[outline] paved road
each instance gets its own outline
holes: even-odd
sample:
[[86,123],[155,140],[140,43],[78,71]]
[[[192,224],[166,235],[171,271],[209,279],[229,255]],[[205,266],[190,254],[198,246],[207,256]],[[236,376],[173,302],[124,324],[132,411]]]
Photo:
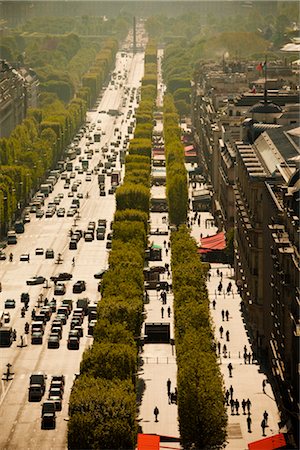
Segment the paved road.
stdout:
[[[31,321],[30,312],[36,305],[39,294],[51,300],[54,295],[54,286],[51,281],[48,288],[41,286],[26,286],[26,280],[35,275],[42,275],[49,280],[51,276],[60,272],[70,272],[74,276],[71,281],[66,282],[67,288],[66,294],[60,298],[73,298],[73,304],[78,297],[87,297],[95,304],[99,299],[94,273],[108,266],[108,252],[105,241],[97,240],[90,242],[79,241],[78,249],[74,251],[68,249],[69,240],[68,233],[74,225],[74,217],[57,218],[55,214],[52,218],[37,218],[31,213],[31,222],[26,225],[25,233],[18,236],[18,244],[7,248],[6,253],[13,252],[14,258],[12,263],[5,261],[0,263],[1,269],[0,279],[2,287],[0,310],[3,309],[5,299],[13,297],[16,301],[16,308],[11,310],[11,326],[17,330],[17,341],[9,348],[1,348],[0,357],[0,372],[5,372],[7,362],[13,364],[14,377],[12,381],[1,381],[0,396],[0,420],[1,426],[0,449],[66,449],[66,436],[68,413],[68,400],[75,373],[79,373],[79,366],[83,351],[91,344],[92,338],[87,335],[87,317],[84,323],[84,334],[78,351],[69,351],[66,344],[69,327],[68,322],[64,327],[63,335],[59,349],[48,349],[46,342],[51,325],[47,324],[43,345],[31,345],[29,337],[24,348],[18,347],[20,336],[24,331],[25,321]],[[119,147],[123,148],[128,125],[133,118],[126,120],[128,109],[134,110],[137,105],[137,94],[144,68],[143,53],[123,56],[119,52],[115,69],[116,76],[114,84],[109,84],[96,110],[90,111],[87,115],[90,126],[94,123],[106,133],[101,138],[101,142],[90,145],[94,150],[99,149],[104,145],[116,141],[116,135],[120,133],[122,138]],[[44,370],[48,376],[48,387],[52,373],[63,373],[67,377],[62,411],[57,413],[57,422],[56,431],[48,430],[41,430],[41,403],[28,403],[29,376],[32,372]],[[93,174],[91,181],[86,181],[86,175],[76,173],[76,179],[82,181],[78,191],[83,193],[84,198],[80,200],[80,217],[76,222],[76,228],[85,230],[89,221],[105,218],[110,224],[115,210],[115,200],[113,195],[99,196],[97,176]],[[73,199],[67,196],[69,189],[63,189],[64,181],[60,179],[46,202],[45,207],[61,191],[64,195],[60,205],[68,209]],[[37,247],[53,249],[56,256],[61,252],[62,264],[55,264],[55,259],[47,259],[43,256],[34,255]],[[30,292],[30,307],[24,320],[20,316],[21,304],[19,295],[23,292]],[[81,279],[86,280],[87,290],[82,294],[72,294],[72,283]],[[94,152],[93,158],[89,162],[92,169],[103,157],[102,152]],[[120,109],[124,114],[115,118],[99,111],[106,111],[110,109]],[[22,253],[30,253],[30,263],[18,261]],[[79,143],[83,153],[87,140],[85,135]],[[110,185],[110,178],[106,176],[106,193]],[[79,164],[78,157],[73,162],[74,167]],[[85,193],[89,191],[89,198],[85,198]],[[75,267],[71,264],[75,256]],[[125,95],[126,88],[130,95]],[[133,100],[129,99],[133,92]],[[61,300],[57,297],[58,305]],[[116,133],[115,128],[121,130]]]

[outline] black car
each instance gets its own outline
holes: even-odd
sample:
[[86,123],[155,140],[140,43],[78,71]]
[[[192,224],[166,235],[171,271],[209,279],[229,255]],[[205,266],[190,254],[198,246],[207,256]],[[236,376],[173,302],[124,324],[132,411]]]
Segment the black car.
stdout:
[[73,293],[80,293],[86,290],[86,285],[85,281],[79,280],[81,281],[77,281],[73,286]]
[[94,278],[97,279],[102,279],[103,275],[105,274],[107,270],[105,269],[103,269],[98,272],[94,274]]
[[72,274],[65,272],[61,273],[60,273],[57,275],[50,277],[51,280],[55,282],[60,281],[66,281],[72,279]]

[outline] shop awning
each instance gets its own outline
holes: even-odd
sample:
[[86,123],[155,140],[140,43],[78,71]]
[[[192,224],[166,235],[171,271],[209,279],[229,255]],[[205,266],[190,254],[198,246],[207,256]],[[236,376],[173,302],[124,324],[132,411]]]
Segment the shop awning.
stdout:
[[278,450],[282,448],[286,448],[286,440],[284,434],[281,433],[276,435],[268,437],[265,438],[248,444],[248,450]]
[[160,444],[160,436],[156,435],[144,434],[138,434],[138,437],[137,450],[159,450]]
[[226,247],[225,233],[224,232],[220,232],[212,236],[205,237],[200,239],[200,247],[198,251],[200,253],[206,253],[218,250],[221,251],[225,249]]
[[184,147],[185,156],[191,156],[189,157],[196,156],[197,156],[196,152],[193,145],[189,145]]

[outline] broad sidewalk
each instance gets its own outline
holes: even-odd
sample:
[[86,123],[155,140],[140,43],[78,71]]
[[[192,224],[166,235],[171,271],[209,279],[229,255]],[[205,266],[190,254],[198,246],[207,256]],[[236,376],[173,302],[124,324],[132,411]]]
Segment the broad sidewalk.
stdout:
[[[270,384],[266,385],[264,394],[262,385],[266,377],[261,371],[259,364],[255,360],[249,364],[244,362],[244,346],[246,346],[248,355],[252,353],[250,344],[240,307],[241,298],[238,294],[234,279],[233,269],[223,264],[211,264],[210,276],[207,285],[209,295],[211,315],[215,329],[215,340],[220,343],[221,352],[219,358],[220,366],[226,390],[233,386],[233,399],[240,402],[239,413],[231,414],[231,409],[228,405],[228,435],[226,448],[230,450],[243,450],[248,448],[248,443],[258,440],[263,439],[261,425],[264,411],[268,412],[268,425],[264,432],[267,437],[279,433],[278,423],[280,419],[278,410]],[[199,243],[201,234],[204,236],[216,234],[217,230],[209,221],[213,218],[210,213],[200,213],[200,226],[197,220],[192,224],[191,234]],[[248,414],[243,414],[241,401],[249,398],[251,403],[250,413],[251,421],[251,433],[248,432],[247,421]],[[222,310],[229,313],[229,320],[222,320]],[[232,377],[229,377],[228,363],[233,365]],[[227,295],[228,282],[232,282],[232,291]],[[222,287],[221,294],[218,293],[218,285],[222,280]],[[224,358],[223,349],[225,343],[228,352]],[[229,341],[225,340],[227,330],[229,334]],[[221,339],[220,335],[220,327],[224,328]],[[194,217],[194,213],[190,213],[189,218]],[[222,271],[222,279],[219,275]],[[215,300],[215,307],[212,306]]]
[[[177,417],[177,405],[169,403],[167,392],[167,381],[169,377],[171,381],[171,393],[176,386],[177,372],[175,349],[169,344],[145,344],[141,355],[143,363],[141,368],[142,372],[139,377],[145,384],[144,391],[140,408],[139,423],[143,433],[156,434],[163,436],[169,436],[173,438],[179,438],[178,422]],[[173,293],[167,293],[167,300],[166,305],[162,305],[160,297],[160,293],[155,290],[149,290],[149,303],[145,305],[146,318],[146,322],[170,323],[171,333],[171,337],[174,337],[173,308]],[[162,247],[162,262],[150,262],[149,265],[161,265],[170,264],[170,251],[167,252],[164,246],[164,241],[169,242],[169,235],[160,236],[156,235],[151,237],[150,241]],[[154,229],[166,229],[163,218],[166,214],[156,213],[151,213],[151,224]],[[157,406],[159,410],[158,422],[155,422],[154,409]],[[167,274],[162,274],[161,280],[166,280],[171,284],[171,277],[167,279]],[[179,448],[179,444],[172,442],[172,448]],[[168,307],[172,308],[170,317],[168,317]],[[163,308],[163,318],[162,315],[162,306]]]

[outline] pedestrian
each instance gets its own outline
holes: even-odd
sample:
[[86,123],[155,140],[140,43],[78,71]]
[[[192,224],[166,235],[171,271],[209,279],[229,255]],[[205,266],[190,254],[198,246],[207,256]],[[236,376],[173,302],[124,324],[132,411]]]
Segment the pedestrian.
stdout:
[[17,333],[15,329],[14,329],[12,333],[13,337],[13,340],[16,341],[17,335]]
[[171,309],[169,305],[167,311],[168,315],[168,318],[170,318],[171,313]]
[[231,291],[232,287],[232,283],[230,281],[227,286],[227,294],[229,295]]
[[207,273],[208,281],[210,281],[211,276],[210,272]]
[[267,393],[265,391],[266,384],[266,382],[265,378],[262,382],[262,387],[263,393]]
[[236,415],[239,415],[239,407],[240,405],[238,399],[236,399],[235,402]]
[[170,378],[168,378],[167,383],[167,389],[168,397],[170,395],[171,389],[171,382]]
[[226,312],[222,309],[221,313],[222,319],[222,321],[224,321],[225,313]]
[[34,307],[31,314],[32,319],[35,320],[36,314]]
[[268,425],[267,426],[268,423],[268,414],[266,410],[265,410],[263,414],[263,419],[264,417],[266,428]]
[[221,280],[223,276],[222,271],[221,270],[220,275]]
[[164,309],[165,308],[161,307],[161,318],[164,318]]
[[246,408],[246,401],[247,400],[243,399],[241,404],[242,406],[243,413],[245,416],[246,412],[245,410]]
[[249,352],[248,355],[248,363],[251,364],[251,352]]
[[243,356],[244,360],[244,364],[247,364],[247,352],[244,352]]
[[212,302],[213,309],[215,310],[216,305],[216,301],[215,298]]
[[198,226],[200,226],[200,221],[201,221],[200,217],[198,217]]
[[166,247],[166,245],[167,243],[165,239],[163,243],[164,247],[165,249]]
[[21,342],[20,345],[22,348],[24,345],[23,337],[21,334],[20,339]]
[[228,329],[226,332],[226,341],[230,342],[229,341],[230,339],[229,338],[230,334]]
[[223,346],[223,355],[226,359],[227,353],[227,347],[225,343]]
[[219,269],[217,269],[216,274],[217,272],[217,276],[219,276]]
[[166,253],[166,256],[168,256],[168,248],[165,249]]
[[248,398],[246,402],[247,410],[248,414],[250,414],[251,402],[249,398]]
[[234,415],[234,411],[235,401],[231,398],[230,402],[231,414],[232,415]]
[[169,240],[168,242],[168,248],[170,249],[171,248],[171,244]]
[[232,377],[232,373],[233,367],[231,363],[232,362],[230,362],[227,367],[228,367],[229,373],[229,377]]
[[157,406],[154,408],[155,423],[156,422],[158,422],[157,416],[158,418],[159,410]]
[[227,322],[229,319],[229,312],[227,309],[225,313],[226,319]]
[[247,353],[247,347],[248,346],[244,345],[244,353]]
[[234,390],[232,385],[230,385],[229,390],[231,400],[233,398],[233,394]]
[[266,424],[264,418],[261,423],[262,433],[263,436],[265,436],[265,432]]
[[230,394],[228,388],[225,393],[225,397],[226,405],[229,406],[229,398]]
[[221,344],[218,340],[217,346],[218,350],[218,355],[220,355],[221,349]]
[[248,415],[246,421],[247,419],[247,422],[248,432],[251,433],[251,428],[252,420],[250,415]]
[[222,288],[222,283],[221,280],[218,286],[218,290],[219,294],[221,294]]
[[222,324],[219,329],[220,334],[220,338],[224,337],[223,336],[223,332],[224,330],[222,326]]

